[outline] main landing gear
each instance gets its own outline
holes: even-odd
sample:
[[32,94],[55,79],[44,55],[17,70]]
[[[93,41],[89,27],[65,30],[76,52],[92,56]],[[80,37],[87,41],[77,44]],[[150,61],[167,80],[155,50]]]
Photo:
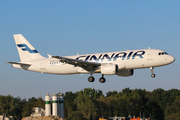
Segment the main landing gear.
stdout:
[[150,67],[152,75],[151,73],[151,77],[154,78],[155,78],[156,75],[154,73],[154,68],[152,67]]
[[[102,76],[99,80],[100,83],[105,83],[106,82],[106,78],[105,80],[104,75],[102,75]],[[89,82],[94,82],[95,80],[95,78],[91,75],[88,79]]]

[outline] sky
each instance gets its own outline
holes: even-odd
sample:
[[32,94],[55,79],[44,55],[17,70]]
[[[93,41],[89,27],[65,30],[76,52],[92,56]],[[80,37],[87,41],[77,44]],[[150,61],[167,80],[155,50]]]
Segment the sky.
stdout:
[[[47,93],[53,94],[58,92],[64,93],[70,91],[74,92],[82,90],[85,88],[93,88],[97,90],[101,89],[105,95],[109,91],[120,91],[125,88],[136,89],[145,89],[148,91],[153,91],[154,89],[161,88],[167,90],[174,89],[180,89],[179,69],[180,65],[180,1],[176,0],[172,1],[166,0],[161,1],[159,0],[110,0],[75,0],[77,1],[64,0],[52,1],[48,0],[30,1],[19,0],[17,1],[0,1],[0,57],[0,95],[10,95],[22,98],[40,97],[44,98]],[[116,75],[105,76],[107,82],[103,84],[98,81],[102,74],[94,74],[95,82],[89,83],[87,79],[90,75],[89,74],[77,75],[58,75],[44,74],[12,68],[11,65],[6,63],[7,61],[19,62],[20,60],[14,41],[13,34],[22,34],[36,49],[43,56],[47,57],[47,54],[65,56],[80,54],[84,54],[108,52],[142,49],[151,48],[160,49],[165,51],[175,57],[176,61],[172,64],[165,66],[155,68],[156,78],[151,78],[151,73],[150,69],[141,69],[135,70],[134,75],[130,77],[120,77]]]

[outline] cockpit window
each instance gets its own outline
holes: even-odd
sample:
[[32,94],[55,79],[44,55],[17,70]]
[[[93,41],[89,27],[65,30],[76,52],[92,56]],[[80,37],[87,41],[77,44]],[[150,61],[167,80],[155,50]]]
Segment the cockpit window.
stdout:
[[166,52],[159,52],[158,55],[168,55],[168,53]]

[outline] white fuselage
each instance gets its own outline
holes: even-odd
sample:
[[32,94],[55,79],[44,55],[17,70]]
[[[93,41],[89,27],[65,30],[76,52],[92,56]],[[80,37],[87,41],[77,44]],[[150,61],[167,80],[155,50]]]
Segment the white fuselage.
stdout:
[[[116,64],[118,65],[118,69],[120,70],[125,69],[123,70],[132,69],[137,69],[155,67],[163,66],[171,63],[175,60],[173,56],[166,54],[164,51],[156,49],[143,49],[141,50],[133,50],[114,52],[100,53],[90,54],[80,55],[70,56],[66,56],[64,57],[68,58],[90,62],[107,63],[112,64]],[[89,71],[87,71],[80,67],[63,62],[61,62],[61,60],[54,58],[50,58],[52,57],[47,58],[43,57],[45,58],[35,59],[33,59],[25,62],[32,64],[30,65],[32,66],[23,65],[13,64],[13,67],[31,71],[52,74],[76,74],[89,73]],[[101,73],[100,69],[99,68],[94,72],[97,73]]]

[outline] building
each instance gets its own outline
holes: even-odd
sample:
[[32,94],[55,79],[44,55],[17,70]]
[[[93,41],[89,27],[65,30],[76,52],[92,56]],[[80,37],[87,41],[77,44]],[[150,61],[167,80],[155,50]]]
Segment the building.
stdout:
[[34,117],[39,116],[45,116],[45,110],[43,108],[37,107],[35,107],[31,110],[33,111],[31,115],[32,116]]

